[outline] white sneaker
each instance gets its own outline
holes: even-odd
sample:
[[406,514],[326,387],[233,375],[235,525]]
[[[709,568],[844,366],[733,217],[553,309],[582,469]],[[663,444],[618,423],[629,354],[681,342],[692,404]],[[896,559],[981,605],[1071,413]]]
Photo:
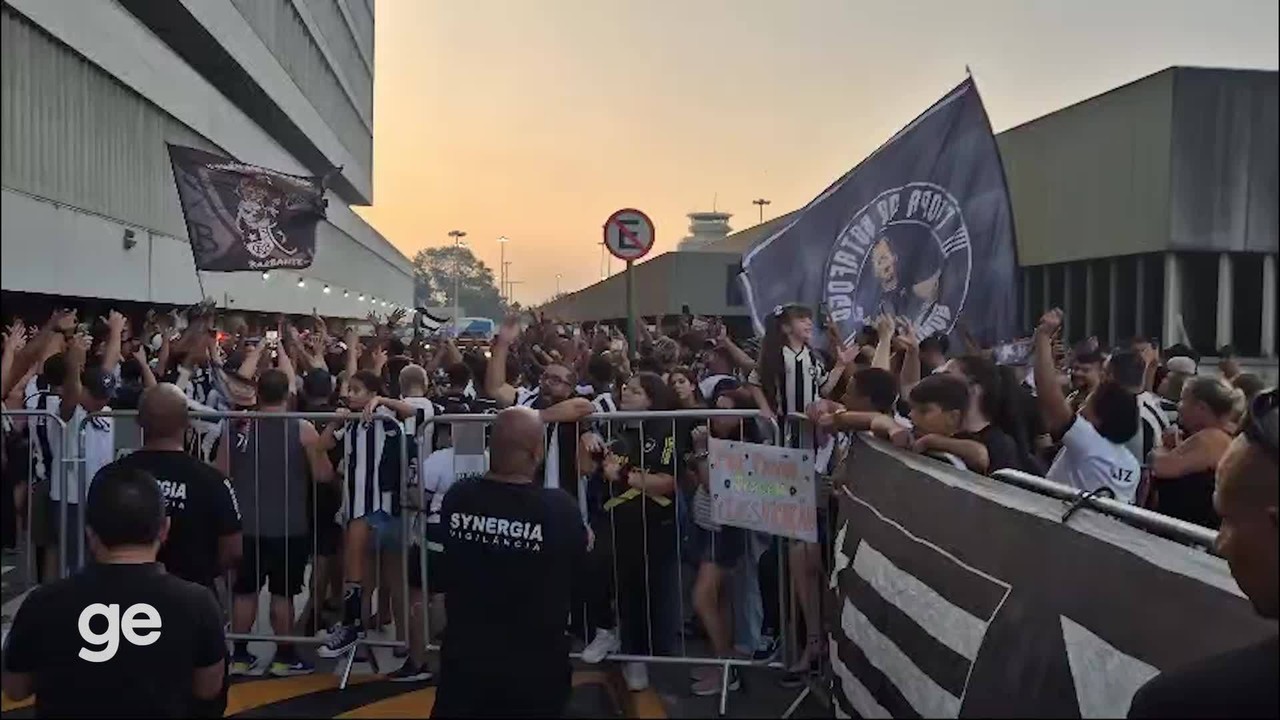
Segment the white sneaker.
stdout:
[[599,664],[608,654],[616,652],[620,649],[620,640],[614,631],[606,629],[597,629],[595,636],[590,643],[582,650],[581,659],[587,664]]
[[622,673],[626,684],[629,690],[633,692],[639,692],[645,690],[649,687],[649,681],[646,664],[641,662],[631,662],[623,664]]

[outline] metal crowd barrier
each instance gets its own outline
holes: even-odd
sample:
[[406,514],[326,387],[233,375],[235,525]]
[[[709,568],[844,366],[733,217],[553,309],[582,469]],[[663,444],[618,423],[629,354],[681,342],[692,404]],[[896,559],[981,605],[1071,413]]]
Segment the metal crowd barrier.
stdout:
[[[403,511],[392,520],[400,526],[396,542],[399,565],[393,577],[387,577],[383,567],[383,554],[389,550],[377,533],[370,533],[370,559],[366,559],[365,595],[373,610],[368,614],[379,619],[378,627],[366,628],[366,635],[348,655],[342,676],[342,687],[346,684],[360,648],[385,647],[408,650],[410,608],[407,578],[409,552],[414,538],[410,530],[411,512]],[[334,519],[317,516],[318,498],[312,490],[308,515],[310,542],[303,568],[302,592],[287,599],[292,603],[293,632],[251,632],[261,613],[255,612],[247,632],[228,632],[227,639],[234,641],[282,643],[293,645],[319,645],[325,638],[316,635],[322,624],[318,621],[325,609],[325,600],[317,583],[317,568],[322,560],[327,566],[319,579],[328,584],[332,573],[338,578],[336,598],[340,609],[343,563],[341,543],[336,554],[321,555],[319,545],[320,524]],[[64,439],[62,448],[75,447],[75,457],[64,457],[59,464],[66,469],[58,478],[66,498],[67,479],[73,471],[78,481],[79,528],[84,528],[84,515],[90,475],[86,466],[86,426],[98,418],[109,418],[115,432],[122,429],[121,424],[135,422],[137,411],[104,411],[87,415],[74,430],[75,435]],[[360,420],[360,414],[240,411],[236,412],[191,412],[189,418],[218,422],[219,443],[236,442],[238,434],[235,423],[251,423],[254,438],[260,422]],[[243,537],[259,541],[247,544],[256,554],[252,567],[262,568],[262,539],[279,540],[275,535],[254,535],[264,525],[260,502],[263,470],[255,453],[254,465],[260,468],[252,489],[252,508],[258,512],[258,517],[242,517]],[[86,551],[84,534],[69,543],[65,536],[67,505],[63,502],[61,509],[63,520],[57,540],[63,573],[83,566]],[[415,503],[411,497],[408,445],[414,440],[406,436],[400,447],[399,465],[401,486],[398,496],[409,505],[421,505],[421,496]],[[235,576],[240,568],[226,570],[221,580],[220,597],[230,616],[235,612]],[[389,593],[399,594],[399,612],[393,612],[396,638],[384,639],[377,636],[386,619],[379,605],[394,607],[394,602],[387,602]],[[282,536],[285,573],[283,584],[287,592],[292,586],[289,570],[290,544],[297,536],[287,532]],[[135,444],[116,442],[111,461],[140,448],[143,439],[140,431],[134,434]],[[334,467],[334,482],[340,495],[345,492],[344,462]],[[245,488],[235,480],[234,467],[228,467],[228,475],[240,498],[245,499]],[[283,503],[286,509],[285,526],[289,524],[288,509],[294,506],[286,483]],[[284,453],[283,477],[289,477],[290,454]],[[375,423],[399,422],[393,418],[379,415],[373,418]],[[259,586],[253,594],[256,609],[265,589]],[[75,561],[67,563],[69,548],[76,551]],[[376,657],[370,653],[370,660],[376,664]],[[305,604],[299,613],[299,600]],[[310,632],[298,632],[309,626]]]
[[[51,491],[56,486],[61,497],[66,498],[66,458],[67,426],[56,412],[45,410],[15,410],[3,409],[0,413],[13,426],[11,431],[6,425],[5,432],[21,432],[25,428],[31,430],[33,436],[25,449],[26,477],[14,484],[23,488],[23,522],[18,529],[15,515],[14,549],[22,568],[22,582],[12,595],[16,600],[41,582],[65,577],[68,571],[67,543],[59,537],[59,530],[66,527],[67,505],[61,502],[56,522]],[[50,457],[46,457],[42,442],[34,436],[34,430],[44,426],[46,433],[56,434],[60,441],[57,448],[49,447]],[[17,512],[13,504],[16,498],[10,497],[4,504],[8,512]],[[52,557],[47,554],[56,549],[58,561],[52,569],[48,567]],[[37,475],[37,459],[44,465],[44,478]],[[9,456],[9,464],[18,460]],[[51,569],[53,577],[42,577],[50,574]]]
[[[692,500],[683,498],[686,463],[679,450],[686,446],[676,438],[682,433],[691,435],[694,428],[705,424],[711,437],[710,421],[715,418],[738,419],[740,437],[746,425],[763,419],[757,410],[691,410],[603,413],[591,415],[575,424],[563,423],[555,432],[564,432],[564,425],[571,425],[574,433],[574,471],[580,495],[587,493],[587,483],[604,482],[595,472],[587,473],[580,463],[579,440],[584,433],[595,431],[608,444],[628,426],[637,433],[642,449],[649,438],[663,443],[670,435],[676,448],[671,462],[676,485],[670,500],[675,506],[672,543],[649,535],[649,502],[640,504],[641,526],[645,531],[640,540],[644,571],[620,572],[618,555],[634,556],[634,552],[618,553],[619,544],[635,541],[618,534],[616,514],[608,508],[586,508],[584,497],[578,497],[580,509],[587,511],[589,524],[606,526],[594,527],[596,552],[608,554],[610,577],[590,577],[587,582],[606,582],[611,590],[608,609],[624,650],[607,655],[609,661],[718,667],[721,679],[719,712],[724,715],[730,667],[782,667],[786,664],[775,659],[759,663],[748,657],[720,657],[713,654],[692,652],[686,634],[677,630],[688,617],[685,593],[685,528],[692,525]],[[493,414],[438,415],[432,422],[451,426],[492,423],[495,418]],[[584,598],[575,598],[575,617],[580,612],[584,627],[579,628],[582,642],[588,645],[599,628],[590,627]],[[741,529],[744,548],[737,567],[760,560],[750,554],[749,530]],[[784,659],[790,657],[788,641],[792,635],[783,621],[777,631]],[[766,419],[761,442],[770,443],[778,436],[777,423]],[[732,576],[727,572],[719,592],[721,597],[730,592]],[[648,636],[637,639],[627,629],[628,625],[645,628]],[[622,579],[643,575],[643,587],[628,586]],[[780,581],[777,589],[780,608],[786,606],[785,586]],[[782,564],[786,553],[778,552],[780,580],[787,577]],[[421,557],[423,579],[429,577],[426,552]],[[643,612],[643,620],[624,617],[624,608],[632,613]],[[665,559],[650,554],[662,542]],[[708,532],[713,549],[720,535]],[[731,622],[727,630],[731,647],[734,633]],[[570,656],[580,659],[582,652],[574,652]],[[428,626],[424,637],[432,638]],[[428,650],[440,649],[432,642]],[[665,568],[666,577],[656,577]],[[625,651],[640,646],[640,652]],[[736,596],[731,604],[744,601]],[[614,543],[602,549],[600,543]]]
[[[672,499],[676,509],[672,542],[665,545],[666,563],[656,563],[657,558],[651,556],[651,539],[646,531],[637,550],[644,560],[643,587],[628,586],[620,580],[617,547],[616,519],[612,511],[606,511],[603,516],[608,522],[608,534],[596,532],[596,543],[610,542],[616,544],[608,548],[609,572],[612,578],[608,612],[612,613],[614,629],[622,637],[626,632],[622,617],[623,593],[635,593],[628,609],[643,605],[645,618],[635,626],[644,627],[647,638],[624,637],[625,648],[639,646],[648,651],[612,653],[607,659],[613,661],[709,666],[719,668],[721,673],[720,711],[724,713],[727,693],[726,681],[732,667],[784,667],[797,657],[799,649],[795,645],[794,620],[797,616],[794,603],[795,588],[787,581],[791,541],[770,536],[768,542],[778,542],[778,581],[777,586],[779,627],[775,628],[782,657],[759,663],[747,657],[718,657],[714,654],[691,651],[687,636],[677,630],[688,615],[684,579],[685,573],[684,533],[686,522],[691,525],[692,505],[680,498],[686,462],[679,451],[684,445],[678,442],[672,460],[676,484]],[[384,588],[394,586],[401,602],[395,613],[398,639],[365,638],[357,646],[409,649],[412,623],[422,631],[423,651],[439,651],[432,633],[432,617],[424,605],[420,623],[413,619],[414,609],[408,581],[408,559],[415,545],[422,545],[418,559],[422,599],[432,598],[425,538],[421,531],[414,532],[417,517],[426,515],[429,509],[421,479],[411,488],[408,442],[402,444],[400,461],[401,497],[407,500],[397,521],[400,525],[398,582],[386,583],[386,578],[376,577],[377,595],[366,582],[366,594],[372,603],[381,603]],[[599,433],[608,444],[621,431],[620,424],[637,423],[640,446],[655,432],[663,438],[691,432],[699,424],[709,425],[713,418],[737,418],[740,432],[750,423],[762,420],[761,442],[773,443],[780,435],[777,422],[763,419],[756,410],[691,410],[662,412],[620,412],[590,416],[573,426],[575,451],[573,459],[561,458],[561,462],[572,461],[581,487],[585,488],[583,467],[579,467],[578,439],[589,427]],[[91,476],[85,464],[85,434],[88,423],[100,418],[110,418],[114,429],[121,429],[136,417],[136,411],[106,411],[89,415],[76,428],[69,428],[51,413],[34,411],[5,412],[6,417],[39,417],[56,425],[63,434],[63,455],[53,464],[55,481],[65,492],[70,471],[77,473],[79,502],[74,505],[83,529],[85,501]],[[218,422],[221,428],[221,442],[235,442],[238,434],[228,425],[239,422],[259,423],[264,420],[332,420],[344,417],[338,413],[192,412],[191,418]],[[292,600],[305,598],[311,608],[301,616],[315,624],[321,609],[323,588],[318,587],[316,569],[319,547],[317,532],[316,503],[313,496],[310,511],[310,540],[309,555],[304,571],[304,591]],[[446,415],[433,418],[420,429],[415,439],[419,444],[419,469],[429,453],[433,424],[461,425],[493,422],[495,415],[481,415]],[[232,640],[303,645],[321,643],[322,639],[306,633],[252,632],[252,624],[249,632],[231,632],[227,637]],[[58,543],[61,569],[64,573],[82,565],[86,551],[83,531],[76,540],[65,537],[66,520],[59,527]],[[736,570],[745,567],[744,562],[759,562],[751,553],[750,531],[742,529],[744,549]],[[140,431],[133,442],[115,443],[112,460],[138,448],[127,445],[142,445]],[[381,570],[381,542],[373,541],[371,568]],[[243,517],[244,535],[249,538],[262,519]],[[355,657],[354,649],[343,671],[342,686],[346,685]],[[642,528],[649,529],[648,502],[641,504]],[[589,643],[596,628],[586,627],[582,635],[583,643]],[[731,594],[729,576],[720,591],[721,596]],[[31,547],[31,525],[27,523],[25,546]],[[257,494],[261,489],[255,483],[253,507],[260,509]],[[657,571],[664,568],[671,574],[664,578],[654,577]],[[226,591],[234,586],[234,579],[229,577],[225,579]],[[735,634],[731,623],[728,629],[731,646]],[[69,509],[64,501],[60,509],[65,517]],[[291,506],[286,486],[285,507]],[[733,597],[731,604],[744,601],[742,597]],[[711,535],[711,544],[718,542],[719,535]],[[75,448],[74,458],[64,451]],[[33,512],[30,501],[27,506],[28,516]],[[341,562],[332,570],[341,573]],[[358,419],[358,415],[350,414],[348,420]],[[260,598],[263,590],[259,588],[255,598]],[[34,574],[28,571],[28,578],[34,581]],[[227,604],[229,610],[235,605],[233,600]],[[71,439],[65,434],[75,432]],[[242,496],[245,488],[238,487]]]
[[992,475],[995,479],[1030,490],[1039,494],[1087,507],[1119,519],[1151,533],[1173,538],[1182,542],[1204,548],[1215,554],[1218,533],[1214,530],[1114,499],[1083,492],[1073,487],[1061,484],[1042,477],[1011,469],[997,471]]

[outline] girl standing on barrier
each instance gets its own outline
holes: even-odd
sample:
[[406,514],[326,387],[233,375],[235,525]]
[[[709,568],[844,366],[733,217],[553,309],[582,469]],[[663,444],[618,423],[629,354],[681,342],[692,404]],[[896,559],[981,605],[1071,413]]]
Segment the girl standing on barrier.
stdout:
[[[824,396],[830,395],[848,367],[857,356],[858,347],[841,347],[835,352],[836,364],[828,373],[819,356],[810,346],[814,330],[813,313],[809,308],[797,305],[777,306],[768,319],[758,364],[748,380],[754,400],[765,417],[776,419],[782,428],[782,443],[789,447],[801,447],[804,440],[799,425],[788,421],[789,414],[806,412],[807,408]],[[818,592],[821,585],[821,553],[819,544],[793,542],[790,548],[791,576],[809,638],[798,661],[790,668],[783,682],[789,686],[802,682],[805,673],[815,669],[823,650]],[[776,564],[776,542],[762,557],[761,563]],[[762,598],[777,597],[776,588],[762,588]],[[774,649],[761,648],[771,655]],[[812,437],[807,441],[812,447]]]
[[[646,421],[630,424],[614,432],[612,441],[606,444],[602,437],[593,433],[585,435],[581,443],[593,462],[590,494],[595,496],[592,526],[596,539],[590,562],[593,590],[614,586],[621,633],[620,644],[600,610],[608,600],[588,601],[588,613],[596,627],[596,637],[583,653],[584,660],[595,663],[620,646],[627,655],[657,655],[669,653],[674,631],[668,610],[678,589],[675,579],[676,545],[676,445],[670,421]],[[658,374],[640,372],[621,388],[620,409],[631,412],[675,410],[674,396]],[[640,691],[649,687],[647,667],[643,662],[626,662],[622,671],[629,690]]]

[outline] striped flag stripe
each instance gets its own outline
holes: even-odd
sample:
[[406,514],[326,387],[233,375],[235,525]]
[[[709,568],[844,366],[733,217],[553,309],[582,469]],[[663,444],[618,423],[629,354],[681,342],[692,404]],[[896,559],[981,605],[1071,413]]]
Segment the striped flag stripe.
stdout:
[[853,674],[841,659],[837,641],[829,644],[830,659],[836,680],[843,689],[843,693],[836,693],[836,701],[833,705],[837,717],[850,717],[843,709],[843,701],[847,701],[860,718],[891,718],[892,716],[875,698],[872,694]]
[[962,697],[972,664],[970,660],[941,642],[924,628],[912,617],[882,597],[869,583],[856,573],[846,572],[842,578],[841,594],[850,600],[878,631],[910,658],[917,667],[951,695]]
[[875,665],[861,647],[846,634],[838,639],[838,649],[841,660],[852,676],[856,678],[880,707],[884,708],[891,718],[917,718],[922,717],[886,673]]
[[846,538],[845,554],[854,555],[858,542],[867,541],[902,571],[930,588],[946,588],[948,602],[972,616],[986,620],[992,617],[1008,593],[1009,586],[966,564],[927,539],[916,535],[899,524],[884,516],[872,505],[862,498],[853,495],[846,490],[846,496],[853,500],[849,509],[850,537]]
[[853,562],[854,571],[864,580],[886,601],[896,607],[913,620],[930,635],[971,662],[975,660],[987,628],[987,622],[956,606],[928,585],[898,567],[883,554],[864,541],[858,545]]
[[869,662],[884,673],[916,712],[925,717],[957,717],[960,706],[960,699],[943,688],[918,667],[908,656],[874,626],[867,617],[846,599],[841,616],[841,626],[847,637],[854,641],[865,654]]

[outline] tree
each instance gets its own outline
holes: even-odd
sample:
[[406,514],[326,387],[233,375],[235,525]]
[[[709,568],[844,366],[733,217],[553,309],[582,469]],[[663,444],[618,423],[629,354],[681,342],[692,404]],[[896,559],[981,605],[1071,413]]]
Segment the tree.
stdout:
[[419,305],[446,308],[453,308],[454,298],[455,276],[458,282],[459,297],[457,302],[468,316],[492,318],[499,321],[505,314],[505,308],[495,281],[493,272],[466,247],[444,246],[421,250],[414,256],[413,263],[415,274],[415,300]]

